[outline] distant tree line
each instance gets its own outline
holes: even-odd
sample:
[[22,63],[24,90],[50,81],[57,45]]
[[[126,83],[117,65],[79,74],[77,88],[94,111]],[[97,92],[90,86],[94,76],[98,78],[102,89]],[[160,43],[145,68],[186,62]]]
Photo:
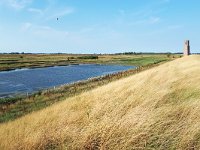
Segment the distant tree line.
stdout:
[[1,54],[17,54],[15,55],[22,54],[33,54],[31,53],[19,52],[11,52],[9,53],[0,53]]
[[158,53],[154,52],[124,52],[122,53],[114,53],[117,55],[155,55],[162,54],[160,55],[164,54],[168,55],[173,54],[184,54],[180,52],[175,53],[167,52],[160,53],[162,52]]
[[[92,59],[97,59],[99,58],[94,58],[98,55],[108,55],[106,54],[111,55],[152,55],[156,54],[154,55],[161,54],[167,54],[165,55],[170,54],[183,54],[183,52],[178,52],[174,53],[168,52],[162,52],[164,53],[160,52],[161,53],[153,52],[124,52],[120,53],[112,53],[114,54],[109,53],[101,54],[102,53],[96,54],[86,54],[91,56],[86,56],[85,60],[86,59],[90,59],[86,57],[90,57]],[[0,54],[56,54],[60,55],[65,54],[72,54],[73,56],[73,53],[33,53],[17,52],[12,52],[8,53],[4,52],[1,53],[0,51]],[[199,55],[200,53],[191,53],[194,54]]]

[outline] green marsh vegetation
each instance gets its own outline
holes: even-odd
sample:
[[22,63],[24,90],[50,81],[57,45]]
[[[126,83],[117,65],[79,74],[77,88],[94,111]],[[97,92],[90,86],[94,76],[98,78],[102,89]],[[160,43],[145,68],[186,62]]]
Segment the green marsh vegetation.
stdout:
[[4,71],[8,70],[24,68],[32,68],[43,67],[58,66],[74,64],[90,63],[101,64],[111,64],[128,65],[141,66],[149,64],[157,63],[161,61],[166,61],[171,60],[175,58],[180,57],[180,55],[171,54],[169,57],[168,54],[131,54],[101,55],[93,54],[95,55],[85,54],[0,54],[0,71]]

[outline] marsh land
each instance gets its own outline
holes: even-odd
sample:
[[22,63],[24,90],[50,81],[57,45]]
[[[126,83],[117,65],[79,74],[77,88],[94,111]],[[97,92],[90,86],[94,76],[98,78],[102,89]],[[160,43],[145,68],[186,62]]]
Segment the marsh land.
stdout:
[[127,65],[138,66],[142,66],[150,64],[157,63],[170,60],[174,58],[180,57],[180,55],[170,54],[145,54],[119,55],[120,54],[112,55],[103,55],[79,54],[0,54],[0,71],[4,71],[9,70],[24,68],[35,68],[44,67],[59,66],[63,66],[73,64],[110,64]]

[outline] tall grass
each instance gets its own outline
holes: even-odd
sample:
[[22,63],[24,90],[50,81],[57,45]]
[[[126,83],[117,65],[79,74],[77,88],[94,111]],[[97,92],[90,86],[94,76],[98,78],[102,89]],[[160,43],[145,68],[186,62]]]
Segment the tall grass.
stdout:
[[0,149],[78,149],[164,149],[200,149],[200,75],[200,56],[191,56],[176,60],[122,79],[70,98],[44,109],[25,116],[17,120],[0,125]]

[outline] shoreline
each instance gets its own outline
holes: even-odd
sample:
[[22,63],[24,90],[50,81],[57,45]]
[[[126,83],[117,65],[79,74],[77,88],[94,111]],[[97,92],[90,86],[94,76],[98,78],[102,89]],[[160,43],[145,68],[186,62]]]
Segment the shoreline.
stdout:
[[96,65],[94,64],[99,65],[113,65],[128,66],[132,66],[134,67],[135,65],[118,64],[116,63],[100,63],[86,62],[85,63],[83,62],[79,63],[75,63],[67,64],[53,65],[41,66],[37,66],[23,67],[10,68],[6,69],[0,69],[0,73],[2,72],[11,71],[23,69],[33,69],[46,68],[50,67],[63,66],[78,65],[92,64]]
[[54,65],[40,66],[34,66],[26,67],[28,66],[24,67],[20,67],[10,68],[4,69],[0,69],[0,72],[9,71],[11,71],[21,69],[32,69],[45,68],[51,67],[62,66],[76,65],[80,65],[80,63],[73,63],[75,64],[71,63],[73,64],[59,64],[61,65],[57,64],[59,65]]

